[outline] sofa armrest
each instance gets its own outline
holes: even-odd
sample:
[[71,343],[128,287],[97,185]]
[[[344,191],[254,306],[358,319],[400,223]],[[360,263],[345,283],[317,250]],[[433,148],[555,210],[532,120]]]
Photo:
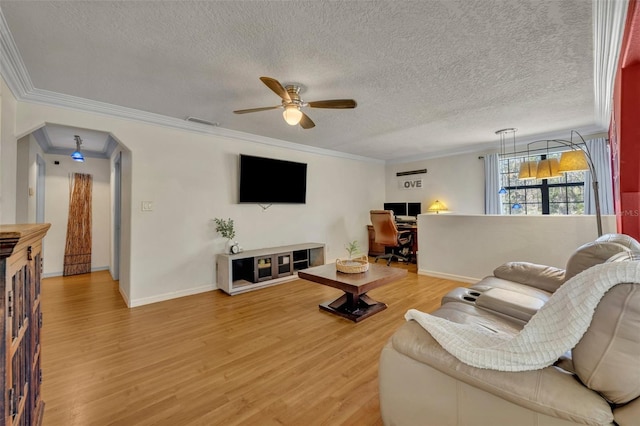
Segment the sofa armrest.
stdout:
[[449,376],[496,396],[533,411],[574,422],[595,425],[612,425],[613,417],[609,404],[597,393],[589,389],[575,379],[573,375],[551,366],[540,370],[519,372],[506,372],[475,368],[463,363],[443,349],[427,331],[414,321],[409,321],[398,329],[391,338],[392,347],[401,354],[432,367]]
[[528,322],[535,313],[544,305],[545,301],[531,296],[514,291],[498,288],[491,288],[480,295],[476,301],[476,306],[510,316],[526,322]]
[[526,262],[508,262],[495,269],[493,273],[495,277],[527,285],[553,293],[563,284],[565,275],[565,270],[554,267]]

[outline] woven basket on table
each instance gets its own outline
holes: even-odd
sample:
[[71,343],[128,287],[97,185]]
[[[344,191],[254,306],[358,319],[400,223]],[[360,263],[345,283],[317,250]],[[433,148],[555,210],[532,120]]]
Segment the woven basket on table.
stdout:
[[369,264],[368,259],[366,255],[362,255],[362,256],[350,259],[336,259],[336,269],[341,272],[346,273],[361,273],[367,271],[369,268]]

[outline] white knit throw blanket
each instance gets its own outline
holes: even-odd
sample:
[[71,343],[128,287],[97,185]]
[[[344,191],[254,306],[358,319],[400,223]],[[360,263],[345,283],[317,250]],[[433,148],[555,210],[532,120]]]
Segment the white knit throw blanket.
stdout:
[[503,371],[524,371],[540,369],[553,364],[558,358],[576,345],[588,328],[597,305],[606,292],[615,285],[623,283],[640,283],[640,261],[623,261],[600,264],[586,270],[567,281],[553,294],[545,305],[537,312],[517,335],[513,336],[500,335],[486,328],[472,324],[460,324],[413,309],[409,310],[404,317],[408,320],[415,320],[433,336],[443,348],[464,363],[475,367]]

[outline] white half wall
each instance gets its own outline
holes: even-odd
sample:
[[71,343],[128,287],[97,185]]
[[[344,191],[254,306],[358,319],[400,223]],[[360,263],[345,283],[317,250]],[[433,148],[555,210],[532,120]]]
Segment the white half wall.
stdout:
[[[418,272],[422,274],[472,283],[492,273],[497,266],[509,261],[523,261],[564,268],[568,259],[578,247],[597,238],[596,220],[594,216],[565,216],[475,215],[423,214],[418,217]],[[603,216],[603,234],[616,232],[615,215]]]
[[108,268],[110,259],[110,165],[109,160],[86,157],[83,163],[73,161],[70,156],[45,154],[46,169],[45,186],[46,190],[45,199],[45,222],[50,223],[51,227],[44,239],[43,254],[43,277],[60,276],[63,272],[69,204],[70,173],[85,173],[93,175],[92,200],[92,259],[91,266],[92,270],[102,270]]

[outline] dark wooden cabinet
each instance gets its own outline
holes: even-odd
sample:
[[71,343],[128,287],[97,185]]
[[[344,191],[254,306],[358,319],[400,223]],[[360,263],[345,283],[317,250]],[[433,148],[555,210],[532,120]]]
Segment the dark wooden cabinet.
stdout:
[[40,392],[41,374],[41,355],[40,330],[42,323],[40,289],[42,266],[42,240],[51,224],[25,224],[23,225],[0,225],[0,273],[2,277],[0,292],[3,296],[0,302],[1,327],[3,339],[0,345],[0,387],[3,392],[3,402],[0,406],[0,424],[10,426],[22,426],[41,425],[44,407]]

